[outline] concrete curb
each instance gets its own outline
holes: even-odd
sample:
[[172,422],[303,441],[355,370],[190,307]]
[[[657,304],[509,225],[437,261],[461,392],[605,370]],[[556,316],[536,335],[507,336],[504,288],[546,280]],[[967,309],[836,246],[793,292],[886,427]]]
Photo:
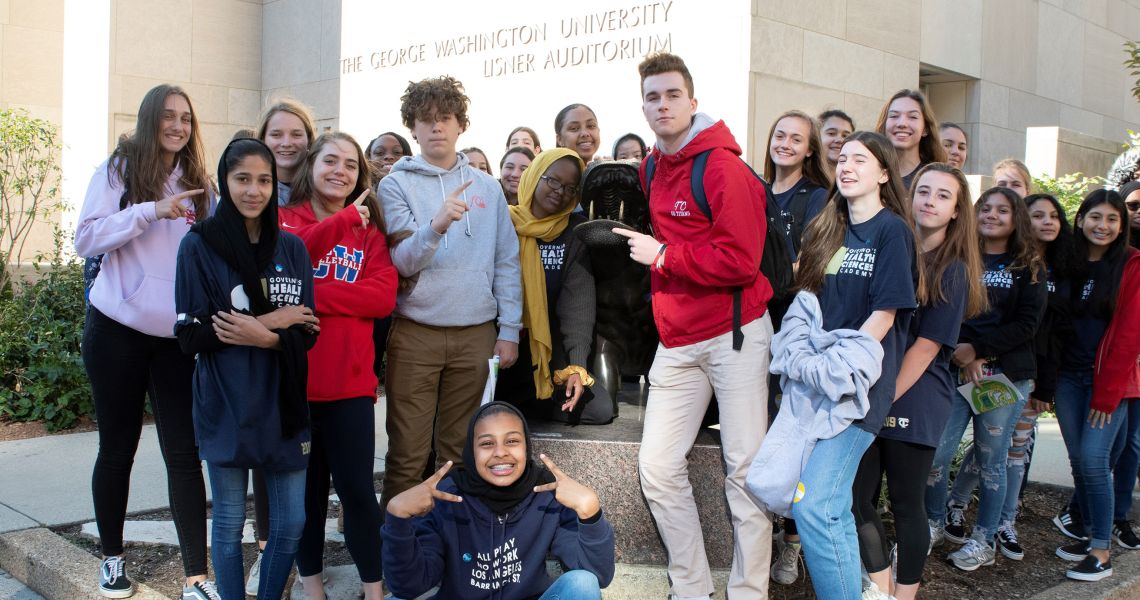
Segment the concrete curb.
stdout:
[[[0,567],[48,600],[105,600],[96,590],[97,577],[100,560],[72,544],[60,536],[45,528],[35,528],[0,535]],[[132,598],[140,600],[168,600],[164,596],[146,586],[136,583],[137,589]]]

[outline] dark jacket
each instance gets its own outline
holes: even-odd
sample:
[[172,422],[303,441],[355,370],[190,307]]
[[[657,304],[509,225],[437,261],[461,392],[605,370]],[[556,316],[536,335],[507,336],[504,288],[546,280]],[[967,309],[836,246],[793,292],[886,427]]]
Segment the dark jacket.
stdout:
[[[546,570],[545,561],[548,553],[559,559],[567,570],[585,569],[596,575],[603,588],[613,579],[615,558],[613,528],[599,512],[598,520],[588,523],[579,521],[577,514],[556,501],[553,491],[531,494],[504,516],[495,515],[476,497],[467,496],[457,503],[439,501],[427,516],[408,519],[398,518],[388,513],[382,529],[385,582],[396,597],[414,598],[439,585],[438,599],[473,599],[518,600],[537,598],[554,582]],[[451,478],[445,478],[437,488],[444,493],[461,494]]]
[[1035,352],[1037,364],[1037,376],[1032,397],[1051,404],[1054,400],[1061,355],[1064,341],[1071,336],[1071,330],[1068,281],[1056,281],[1056,291],[1049,291],[1047,305],[1035,337]]
[[992,298],[990,310],[1001,313],[1001,324],[973,335],[968,332],[969,328],[963,327],[960,342],[972,343],[977,357],[995,361],[1005,375],[1012,381],[1037,378],[1037,369],[1035,351],[1035,337],[1047,304],[1046,274],[1041,272],[1033,283],[1028,269],[1022,268],[1012,271],[1013,283],[1010,295],[1005,303],[994,306]]

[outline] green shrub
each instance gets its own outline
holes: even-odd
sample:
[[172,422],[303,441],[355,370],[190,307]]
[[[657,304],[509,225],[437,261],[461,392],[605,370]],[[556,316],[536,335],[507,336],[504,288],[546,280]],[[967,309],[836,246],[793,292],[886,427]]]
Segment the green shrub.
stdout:
[[1072,223],[1081,202],[1091,186],[1104,184],[1104,178],[1097,176],[1089,178],[1078,172],[1061,176],[1056,178],[1045,175],[1033,178],[1033,192],[1038,193],[1044,193],[1052,195],[1057,198],[1065,209],[1069,222]]
[[79,417],[93,414],[91,391],[80,354],[85,309],[82,263],[64,259],[61,254],[62,240],[57,232],[56,249],[47,266],[36,263],[39,278],[24,285],[12,286],[11,291],[0,297],[0,418],[21,421],[43,421],[50,432],[73,426]]

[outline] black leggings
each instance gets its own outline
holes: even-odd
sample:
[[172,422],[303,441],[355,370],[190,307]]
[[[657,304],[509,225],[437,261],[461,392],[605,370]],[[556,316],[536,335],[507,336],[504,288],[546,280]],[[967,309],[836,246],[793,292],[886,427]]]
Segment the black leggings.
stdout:
[[150,336],[116,322],[90,305],[87,312],[82,345],[82,357],[92,388],[99,434],[99,449],[92,477],[92,494],[102,553],[109,557],[123,554],[123,529],[129,495],[130,475],[141,434],[145,399],[149,396],[166,470],[170,508],[178,536],[185,575],[189,577],[207,574],[206,543],[206,502],[202,471],[195,439],[192,416],[192,379],[195,366],[194,357],[183,354],[176,339]]
[[898,546],[896,579],[899,584],[910,585],[920,583],[930,541],[924,499],[935,448],[878,437],[864,455],[857,472],[853,488],[853,511],[856,522],[862,560],[868,572],[873,573],[890,568],[890,544],[877,511],[878,492],[884,471],[887,478],[888,495],[895,522],[895,530]]
[[296,559],[301,576],[310,576],[321,572],[325,537],[325,524],[329,499],[329,479],[330,473],[343,510],[345,544],[357,568],[361,581],[366,583],[379,582],[382,577],[381,554],[381,512],[375,494],[373,469],[375,453],[374,397],[363,397],[329,402],[310,402],[312,444],[306,480],[305,505],[306,519]]

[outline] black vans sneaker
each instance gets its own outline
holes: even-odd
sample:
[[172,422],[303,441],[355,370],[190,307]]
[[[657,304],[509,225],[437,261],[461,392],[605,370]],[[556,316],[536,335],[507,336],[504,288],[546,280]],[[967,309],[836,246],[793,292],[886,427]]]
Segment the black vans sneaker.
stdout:
[[1140,540],[1133,531],[1130,522],[1126,520],[1114,522],[1112,533],[1112,539],[1121,547],[1127,549],[1135,549],[1140,548]]
[[1065,560],[1075,562],[1084,560],[1089,555],[1089,547],[1088,542],[1080,541],[1056,548],[1056,556]]
[[943,529],[945,539],[957,544],[965,544],[968,538],[966,533],[965,518],[965,511],[967,507],[950,502],[947,506],[948,511]]
[[1007,523],[1000,526],[995,537],[997,545],[1003,556],[1010,559],[1019,561],[1024,558],[1024,549],[1019,543],[1016,529],[1012,523]]
[[1094,582],[1099,581],[1112,575],[1112,570],[1111,561],[1102,563],[1092,555],[1088,555],[1077,565],[1066,572],[1067,577],[1074,580]]
[[125,562],[121,556],[113,556],[105,558],[101,563],[99,591],[103,597],[117,599],[130,597],[135,591],[134,585],[127,576],[125,570]]
[[1053,518],[1052,522],[1061,533],[1068,537],[1083,541],[1088,539],[1082,518],[1079,511],[1071,511],[1067,508]]

